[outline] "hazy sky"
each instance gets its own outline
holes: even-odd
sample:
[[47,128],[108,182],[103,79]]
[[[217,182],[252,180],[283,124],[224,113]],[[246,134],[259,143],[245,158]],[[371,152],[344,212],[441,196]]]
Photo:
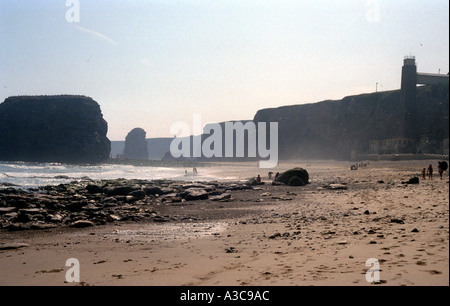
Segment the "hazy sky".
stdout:
[[0,0],[0,102],[11,95],[32,95],[74,94],[90,96],[99,103],[109,127],[108,137],[112,140],[123,140],[129,131],[136,127],[145,128],[148,137],[170,136],[170,126],[179,120],[192,124],[194,114],[200,114],[203,123],[252,118],[259,109],[337,99],[350,95],[375,91],[377,82],[379,91],[399,89],[404,55],[415,55],[419,72],[449,73],[449,0],[354,0],[350,1],[298,0],[145,0],[77,0],[43,0]]

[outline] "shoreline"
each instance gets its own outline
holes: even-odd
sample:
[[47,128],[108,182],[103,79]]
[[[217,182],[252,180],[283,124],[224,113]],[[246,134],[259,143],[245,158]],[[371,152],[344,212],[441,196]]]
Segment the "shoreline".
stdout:
[[[379,285],[449,285],[449,223],[448,172],[444,173],[444,179],[424,180],[417,184],[404,184],[410,177],[419,175],[423,161],[370,163],[367,167],[351,172],[350,163],[324,162],[299,164],[310,172],[310,184],[302,187],[259,185],[252,189],[232,190],[226,202],[203,200],[149,204],[155,213],[163,218],[169,216],[167,222],[155,222],[145,218],[139,221],[116,221],[102,225],[84,228],[61,227],[39,230],[15,231],[0,230],[0,243],[15,244],[17,248],[0,251],[0,285],[160,285],[169,286],[192,285],[285,286],[328,285],[374,285],[365,280],[367,258],[378,258],[381,268]],[[65,263],[68,258],[79,258],[81,271],[81,283],[65,283]],[[233,172],[252,175],[259,169],[237,166],[221,169],[224,176]],[[287,164],[280,166],[280,170],[293,166]]]

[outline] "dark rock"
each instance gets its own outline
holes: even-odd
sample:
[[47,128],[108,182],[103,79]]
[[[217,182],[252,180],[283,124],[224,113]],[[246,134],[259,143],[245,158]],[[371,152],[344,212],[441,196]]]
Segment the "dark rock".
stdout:
[[33,219],[32,218],[30,215],[23,212],[19,212],[14,220],[14,222],[25,223],[29,222]]
[[136,160],[148,160],[148,145],[146,141],[146,132],[140,128],[136,128],[130,131],[126,137],[124,150],[123,155],[124,158]]
[[419,179],[418,177],[414,177],[410,179],[406,182],[401,182],[404,184],[419,184]]
[[273,184],[271,185],[278,186],[287,185],[283,183],[275,180],[271,183]]
[[136,190],[131,192],[127,195],[129,195],[133,197],[136,199],[144,199],[146,195],[146,193],[142,190]]
[[203,200],[208,199],[208,192],[205,191],[205,190],[198,188],[189,188],[179,195],[187,201],[199,200]]
[[289,185],[291,178],[296,177],[300,179],[304,184],[308,184],[309,182],[309,175],[307,171],[305,169],[301,168],[293,168],[282,173],[279,177],[275,179],[275,181],[285,183],[283,184]]
[[170,220],[169,218],[162,216],[157,215],[153,217],[153,221],[158,222],[169,222]]
[[0,106],[0,160],[9,161],[48,162],[81,163],[97,163],[106,161],[110,153],[110,142],[106,136],[107,132],[107,124],[103,117],[98,103],[88,97],[64,95],[60,96],[24,96],[7,98]]
[[237,253],[238,252],[234,247],[230,247],[225,249],[226,253]]
[[4,229],[8,229],[10,231],[18,231],[29,230],[29,225],[25,224],[17,223],[11,223],[4,227]]
[[19,196],[14,196],[16,197],[11,197],[7,198],[7,203],[11,206],[18,208],[24,208],[28,206],[28,203],[26,198],[23,198]]
[[9,250],[21,248],[26,247],[28,247],[28,244],[20,243],[1,243],[0,246],[0,250]]
[[389,221],[392,223],[404,224],[404,221],[400,219],[394,219],[396,218],[392,219]]
[[22,192],[18,189],[14,188],[11,187],[7,187],[9,188],[0,188],[0,194],[19,194]]
[[125,196],[127,195],[136,189],[130,186],[117,186],[115,187],[106,187],[103,189],[105,193],[109,196],[119,196],[117,195]]
[[222,201],[229,200],[231,198],[231,194],[229,193],[223,193],[223,194],[211,197],[210,200],[215,201]]
[[417,233],[420,231],[416,228],[415,228],[410,232]]
[[86,187],[86,189],[89,193],[94,194],[98,193],[102,193],[102,188],[100,186],[93,184],[88,184]]
[[145,191],[146,195],[163,195],[164,193],[164,192],[160,187],[154,186],[150,186],[152,187],[145,187],[144,189],[144,193]]
[[64,209],[73,212],[81,212],[83,208],[83,207],[87,205],[87,200],[83,201],[72,202],[66,205],[65,205]]
[[294,176],[290,178],[289,181],[288,185],[291,186],[304,186],[306,185],[303,180],[296,176]]

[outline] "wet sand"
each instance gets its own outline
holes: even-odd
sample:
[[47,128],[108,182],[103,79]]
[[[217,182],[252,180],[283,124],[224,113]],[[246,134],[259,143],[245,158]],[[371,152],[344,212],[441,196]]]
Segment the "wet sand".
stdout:
[[[289,286],[328,285],[332,286],[351,285],[363,286],[372,285],[388,286],[407,285],[449,285],[449,179],[447,171],[441,181],[436,173],[433,180],[420,180],[420,184],[402,184],[414,176],[420,176],[420,170],[430,163],[437,166],[437,161],[403,161],[399,162],[370,162],[368,166],[352,171],[348,162],[315,162],[285,163],[270,171],[277,172],[299,165],[310,173],[310,184],[304,187],[261,185],[252,190],[234,191],[230,202],[197,201],[186,203],[162,204],[154,208],[159,214],[175,215],[184,222],[152,223],[118,223],[82,229],[64,228],[18,232],[0,231],[0,247],[15,243],[25,244],[0,251],[0,285],[152,285],[173,286],[186,285],[199,286],[208,285]],[[257,168],[257,163],[225,164],[214,169],[224,177],[239,177],[243,179],[260,174],[265,178],[267,170]],[[77,258],[80,263],[80,283],[65,283],[68,258]],[[366,282],[367,269],[366,261],[371,258],[377,259],[380,267],[380,281]]]

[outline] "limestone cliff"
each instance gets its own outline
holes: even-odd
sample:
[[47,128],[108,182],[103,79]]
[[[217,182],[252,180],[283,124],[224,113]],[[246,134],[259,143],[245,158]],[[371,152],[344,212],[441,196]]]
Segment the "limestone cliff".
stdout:
[[[287,106],[270,109],[265,109],[258,111],[254,118],[254,122],[279,122],[279,159],[302,158],[319,158],[350,159],[352,151],[363,153],[369,153],[369,140],[404,137],[404,107],[401,101],[401,90],[351,96],[335,101],[325,101],[312,104]],[[448,135],[448,118],[449,112],[448,83],[438,86],[428,86],[418,87],[417,100],[418,105],[417,109],[418,113],[417,125],[421,139],[426,138],[431,145],[431,151],[441,152],[442,142]]]
[[62,95],[60,96],[24,96],[10,97],[0,104],[0,160],[5,161],[48,162],[79,163],[99,163],[107,160],[110,152],[110,140],[106,137],[107,131],[107,123],[103,118],[99,104],[89,97],[81,96]]

